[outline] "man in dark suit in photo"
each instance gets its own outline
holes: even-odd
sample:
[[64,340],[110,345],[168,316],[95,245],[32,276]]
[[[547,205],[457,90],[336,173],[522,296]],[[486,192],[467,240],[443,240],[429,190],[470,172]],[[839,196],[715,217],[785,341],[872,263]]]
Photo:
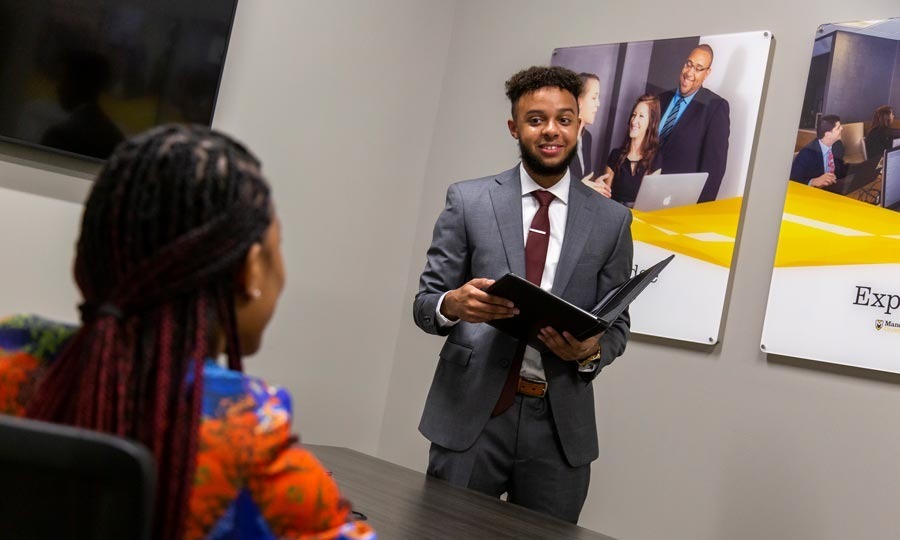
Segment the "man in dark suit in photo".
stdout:
[[710,73],[713,60],[713,50],[709,45],[701,44],[693,49],[683,65],[677,89],[659,94],[660,107],[663,112],[660,122],[660,151],[662,155],[662,170],[663,174],[705,172],[709,175],[697,202],[712,201],[716,199],[726,167],[730,126],[729,102],[713,92],[701,86]]
[[843,146],[840,141],[843,128],[840,119],[837,115],[824,115],[819,118],[816,128],[817,138],[806,145],[799,151],[793,160],[790,175],[790,180],[809,185],[813,187],[823,188],[835,184],[838,178],[843,178],[847,173],[847,167],[843,159]]
[[599,105],[600,82],[598,76],[592,73],[582,72],[577,75],[582,83],[582,91],[578,98],[580,127],[576,154],[570,165],[571,176],[576,180],[581,180],[586,177],[592,178],[596,172],[596,167],[594,161],[594,151],[592,141],[592,134],[587,128],[595,123]]
[[418,429],[430,442],[428,474],[495,497],[507,493],[509,502],[576,523],[587,495],[591,463],[599,454],[592,379],[623,352],[630,332],[627,312],[602,335],[581,339],[549,327],[540,330],[539,337],[549,350],[543,353],[485,323],[518,314],[511,302],[484,292],[496,280],[510,271],[582,308],[589,309],[630,276],[632,260],[631,211],[596,192],[571,175],[569,167],[578,145],[578,97],[582,84],[575,73],[562,67],[532,67],[513,76],[505,85],[513,110],[507,127],[519,146],[521,162],[505,172],[450,185],[445,207],[438,218],[413,307],[415,323],[427,333],[446,336]]

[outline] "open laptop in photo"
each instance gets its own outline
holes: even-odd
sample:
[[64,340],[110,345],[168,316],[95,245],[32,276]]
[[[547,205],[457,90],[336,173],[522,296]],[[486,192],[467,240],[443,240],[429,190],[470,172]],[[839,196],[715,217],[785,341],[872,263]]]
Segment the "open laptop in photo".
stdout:
[[883,180],[882,184],[881,205],[885,208],[892,210],[900,211],[900,147],[885,151],[882,175]]
[[825,190],[842,195],[846,195],[861,188],[877,179],[877,166],[879,160],[875,159],[855,164],[851,164],[848,169],[848,174],[841,178],[837,179],[835,183],[829,186],[824,187]]
[[647,175],[643,177],[633,208],[640,211],[650,211],[687,205],[696,204],[708,177],[708,172],[700,172],[696,173],[666,174]]

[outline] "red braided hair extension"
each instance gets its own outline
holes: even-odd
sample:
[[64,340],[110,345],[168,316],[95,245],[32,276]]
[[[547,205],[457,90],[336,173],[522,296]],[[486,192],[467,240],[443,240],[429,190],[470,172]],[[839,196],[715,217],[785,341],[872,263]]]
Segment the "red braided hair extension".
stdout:
[[242,145],[221,134],[202,127],[169,125],[158,128],[123,142],[109,159],[93,187],[85,208],[74,273],[84,298],[81,327],[45,375],[26,413],[31,417],[109,432],[141,441],[155,454],[158,474],[153,539],[181,538],[194,478],[203,392],[203,366],[206,359],[219,355],[218,344],[224,342],[230,368],[240,369],[241,357],[234,302],[236,274],[249,248],[260,240],[272,221],[269,189],[259,170],[259,162]]

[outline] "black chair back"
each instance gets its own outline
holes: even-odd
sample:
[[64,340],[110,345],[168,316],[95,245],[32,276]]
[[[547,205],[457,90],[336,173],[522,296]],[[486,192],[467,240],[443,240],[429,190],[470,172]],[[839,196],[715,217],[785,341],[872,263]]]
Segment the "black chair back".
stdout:
[[7,540],[82,539],[102,540],[111,539],[149,539],[155,483],[155,468],[153,456],[144,446],[132,441],[92,431],[9,416],[0,415],[0,529],[0,537]]

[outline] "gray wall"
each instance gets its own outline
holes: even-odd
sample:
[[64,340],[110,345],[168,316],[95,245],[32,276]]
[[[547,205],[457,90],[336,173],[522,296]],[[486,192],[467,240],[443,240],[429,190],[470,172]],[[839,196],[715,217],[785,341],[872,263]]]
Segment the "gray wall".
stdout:
[[890,103],[892,82],[894,74],[889,67],[896,65],[897,59],[898,41],[883,38],[838,31],[835,36],[829,80],[826,89],[824,114],[838,114],[844,123],[863,122],[870,121],[876,108]]
[[405,307],[405,282],[419,199],[449,44],[454,5],[438,0],[306,2],[240,1],[215,118],[216,126],[237,134],[261,155],[283,225],[284,249],[288,272],[287,286],[259,357],[245,362],[251,371],[291,388],[297,405],[296,426],[301,427],[304,440],[348,446],[375,453],[399,325],[397,316]]
[[[503,80],[520,67],[545,62],[555,47],[768,29],[775,32],[776,41],[722,343],[712,349],[636,336],[625,355],[596,380],[601,449],[582,523],[624,540],[876,539],[900,537],[900,422],[900,377],[760,354],[758,348],[781,211],[814,33],[820,22],[897,16],[896,0],[711,2],[684,0],[677,11],[659,0],[546,2],[502,0],[417,1],[409,0],[310,2],[271,0],[240,2],[216,117],[216,125],[237,134],[262,157],[283,221],[289,284],[260,354],[246,362],[249,369],[292,390],[304,441],[353,447],[416,468],[424,468],[427,445],[415,429],[442,340],[422,333],[411,324],[410,307],[433,223],[450,182],[505,169],[515,162],[517,150],[507,131]],[[75,161],[0,143],[0,185],[16,192],[0,191],[0,240],[7,255],[0,269],[4,311],[30,310],[74,321],[77,297],[70,276],[73,241],[78,227],[77,206],[95,169]]]
[[896,42],[897,50],[895,58],[894,73],[891,86],[891,95],[889,103],[895,108],[895,115],[900,106],[900,41]]
[[437,123],[427,166],[403,311],[379,449],[381,457],[424,469],[428,445],[415,430],[442,340],[415,329],[409,311],[433,225],[449,183],[505,169],[515,163],[515,148],[504,127],[508,107],[502,97],[502,81],[516,69],[546,60],[549,49],[560,47],[768,29],[776,36],[757,145],[746,196],[746,214],[740,237],[722,342],[711,348],[636,336],[623,356],[594,381],[601,448],[581,524],[625,540],[755,540],[761,538],[804,540],[882,539],[900,537],[900,514],[895,510],[900,496],[900,377],[761,354],[759,344],[786,184],[816,28],[822,22],[880,18],[898,15],[896,0],[870,0],[850,3],[836,0],[729,2],[682,1],[677,8],[657,0],[609,1],[555,1],[459,1]]
[[[649,69],[651,77],[647,82],[646,92],[657,95],[665,91],[672,90],[680,77],[683,63],[690,53],[699,43],[699,39],[695,37],[685,37],[653,42],[652,53]],[[707,34],[713,33],[712,29]]]

